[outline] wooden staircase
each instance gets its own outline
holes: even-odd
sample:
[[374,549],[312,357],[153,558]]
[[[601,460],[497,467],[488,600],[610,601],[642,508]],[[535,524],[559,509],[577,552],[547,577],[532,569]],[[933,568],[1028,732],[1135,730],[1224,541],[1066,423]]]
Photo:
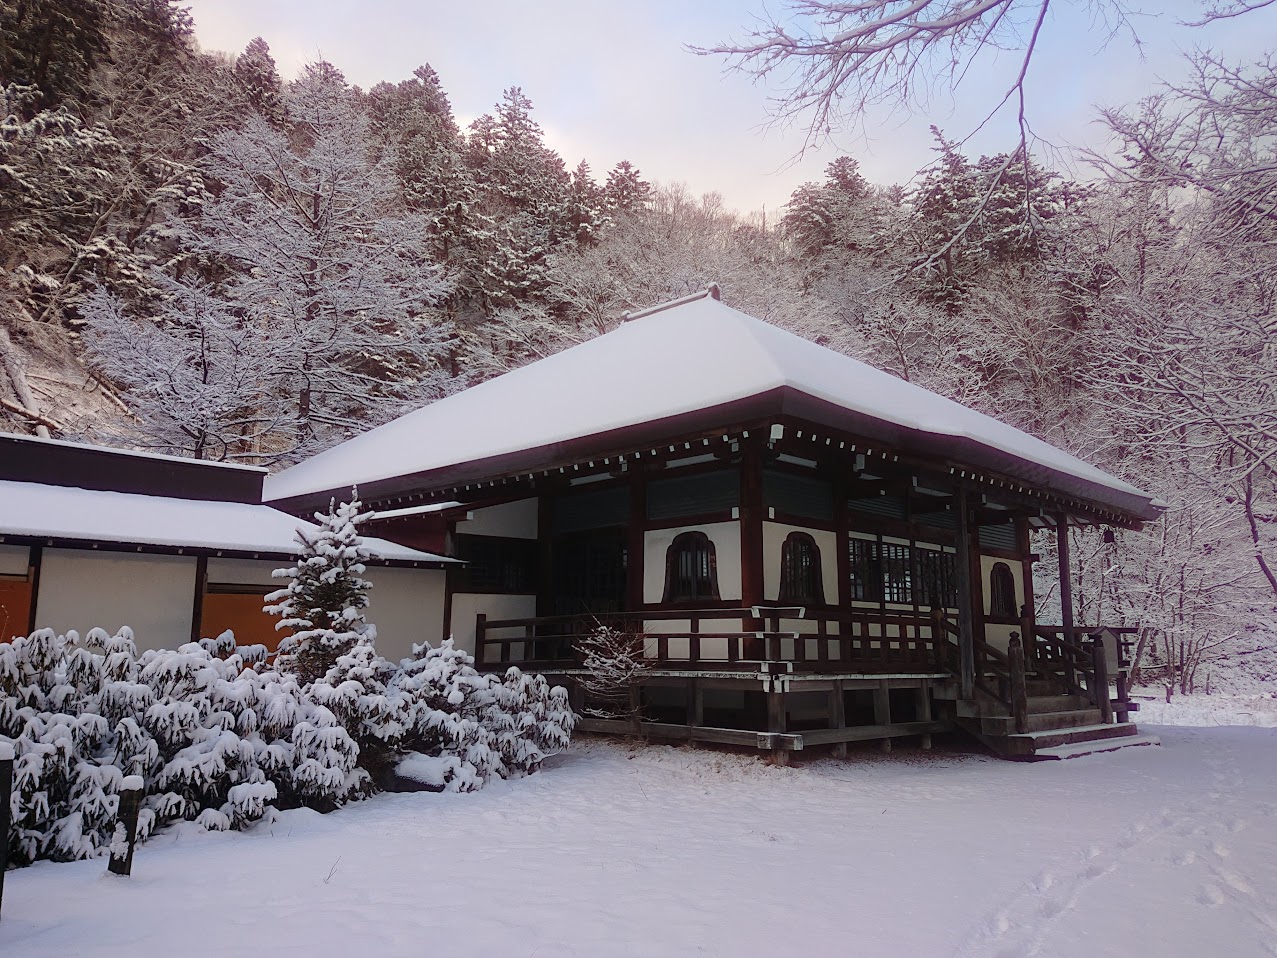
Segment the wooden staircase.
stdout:
[[1021,760],[1064,759],[1131,746],[1161,744],[1155,736],[1142,735],[1126,715],[1136,707],[1126,700],[1125,676],[1119,668],[1116,703],[1112,698],[1102,632],[1076,642],[1081,636],[1064,635],[1062,630],[1040,629],[1033,635],[1032,669],[1026,667],[1024,644],[1017,633],[1013,633],[1006,653],[976,638],[972,697],[955,701],[956,723],[1001,756]]
[[[1017,731],[1015,718],[1003,703],[985,699],[957,702],[957,721],[960,726],[1002,757],[1023,760],[1063,759],[1136,745],[1160,744],[1156,737],[1140,734],[1134,722],[1105,723],[1100,709],[1081,694],[1059,694],[1049,691],[1026,696],[1026,712],[1023,731]],[[1038,688],[1054,685],[1049,680],[1033,679],[1027,683]]]

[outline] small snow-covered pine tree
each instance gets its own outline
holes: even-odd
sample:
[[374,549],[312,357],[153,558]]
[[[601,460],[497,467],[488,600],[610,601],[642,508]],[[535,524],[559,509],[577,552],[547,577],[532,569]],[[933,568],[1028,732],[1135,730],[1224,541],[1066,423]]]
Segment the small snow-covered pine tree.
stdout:
[[265,596],[267,612],[281,616],[275,628],[295,630],[280,642],[277,668],[296,673],[303,686],[325,675],[341,657],[365,637],[370,641],[375,637],[375,627],[365,621],[363,611],[368,605],[367,591],[372,585],[361,577],[370,554],[363,546],[356,527],[370,514],[361,512],[356,489],[352,491],[352,501],[338,506],[331,501],[328,512],[314,514],[320,529],[313,537],[298,529],[297,538],[303,549],[296,565],[273,573],[276,578],[290,578],[289,586]]

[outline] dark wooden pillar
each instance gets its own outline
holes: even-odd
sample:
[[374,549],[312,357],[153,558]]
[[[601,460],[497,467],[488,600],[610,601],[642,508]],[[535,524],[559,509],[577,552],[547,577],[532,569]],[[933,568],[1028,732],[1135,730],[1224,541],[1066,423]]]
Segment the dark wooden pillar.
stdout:
[[[844,684],[842,680],[834,680],[829,694],[828,706],[831,728],[840,730],[846,728],[844,689]],[[835,758],[843,759],[847,758],[847,744],[844,740],[834,744],[833,753]]]
[[536,607],[538,616],[548,616],[556,613],[554,593],[556,589],[553,546],[554,498],[543,488],[537,498],[537,535],[538,539],[537,548],[539,560],[536,576],[537,600]]
[[[959,664],[960,696],[963,700],[973,698],[975,677],[974,634],[974,586],[972,574],[973,551],[971,545],[972,524],[966,487],[959,487],[956,498],[958,511],[956,537],[956,567],[958,582],[959,632]],[[979,551],[974,549],[977,560]]]
[[[764,514],[762,479],[762,436],[751,436],[741,440],[739,524],[740,522],[742,607],[759,606],[764,601],[763,542],[763,522]],[[764,642],[751,641],[752,650],[745,658],[764,658],[768,655]],[[747,628],[758,631],[764,628],[763,620],[757,618]]]
[[27,636],[37,629],[37,614],[40,595],[40,586],[43,557],[43,547],[39,545],[34,545],[30,548],[29,557],[30,599],[28,614]]
[[[767,689],[768,727],[768,732],[783,734],[787,732],[787,707],[785,691],[781,679],[774,677],[769,680]],[[789,750],[782,747],[774,747],[772,751],[772,759],[775,764],[784,766],[789,764]]]
[[[687,722],[689,729],[694,730],[704,725],[704,692],[699,681],[695,677],[688,680],[686,690]],[[690,731],[688,737],[689,745],[696,745],[695,731]]]
[[[890,687],[889,680],[881,679],[874,691],[874,708],[875,724],[881,726],[890,726],[892,722],[890,703]],[[885,753],[890,753],[892,749],[892,739],[888,737],[881,740],[880,748]]]
[[[920,683],[918,696],[917,721],[931,722],[933,718],[930,681],[924,678]],[[932,748],[932,735],[928,733],[921,736],[921,746],[925,751]]]
[[[192,615],[190,630],[190,642],[197,642],[202,638],[207,637],[200,634],[204,599],[207,587],[207,556],[199,555],[196,562]],[[207,638],[216,638],[214,635]]]
[[1021,575],[1024,594],[1024,602],[1021,608],[1021,626],[1026,667],[1030,671],[1036,671],[1037,646],[1036,631],[1036,609],[1032,568],[1033,564],[1029,521],[1024,518],[1017,518],[1016,523],[1018,548],[1022,557],[1021,564]]
[[642,469],[637,462],[630,462],[630,495],[629,522],[627,528],[627,599],[628,611],[639,611],[644,603],[645,547],[646,505],[646,486]]
[[1064,629],[1064,639],[1069,642],[1073,641],[1072,630],[1074,626],[1070,550],[1067,519],[1066,514],[1060,513],[1055,516],[1060,589],[1061,623]]

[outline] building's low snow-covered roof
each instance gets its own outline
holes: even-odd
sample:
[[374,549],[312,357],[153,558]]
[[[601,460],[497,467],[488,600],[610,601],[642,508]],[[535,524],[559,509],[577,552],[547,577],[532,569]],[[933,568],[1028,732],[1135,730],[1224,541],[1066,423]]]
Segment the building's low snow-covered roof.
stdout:
[[[193,551],[245,554],[297,554],[298,546],[295,534],[299,527],[312,534],[319,528],[269,506],[230,502],[191,500],[0,480],[0,537],[20,537],[189,549]],[[380,538],[364,538],[365,547],[378,559],[404,562],[439,563],[454,560],[404,547]]]
[[[359,484],[367,497],[395,492],[392,477],[417,477],[423,487],[492,476],[477,466],[503,464],[511,473],[547,461],[547,452],[579,444],[576,440],[672,419],[688,424],[691,414],[745,405],[753,412],[820,415],[823,422],[908,445],[912,450],[965,461],[1147,518],[1157,515],[1152,496],[1031,435],[894,376],[765,323],[704,294],[648,313],[606,334],[414,411],[267,478],[265,499],[294,501]],[[524,463],[518,454],[533,450],[544,453]]]

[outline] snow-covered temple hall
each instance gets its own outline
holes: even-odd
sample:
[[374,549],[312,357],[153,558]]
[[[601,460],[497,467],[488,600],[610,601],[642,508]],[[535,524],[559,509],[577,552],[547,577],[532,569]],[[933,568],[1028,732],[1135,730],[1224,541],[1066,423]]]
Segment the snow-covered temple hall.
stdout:
[[[781,761],[790,750],[906,736],[924,737],[959,725],[1005,756],[1054,758],[1147,741],[1128,720],[1122,630],[1074,621],[1069,576],[1060,574],[1062,623],[1039,622],[1032,585],[1031,530],[1054,529],[1063,571],[1067,569],[1069,525],[1132,527],[1158,516],[1162,504],[1146,493],[1022,431],[729,308],[712,289],[632,315],[614,331],[403,416],[265,480],[266,502],[302,517],[357,488],[376,515],[365,532],[427,554],[441,553],[465,562],[429,573],[445,581],[421,638],[451,634],[488,669],[514,663],[563,678],[582,701],[580,638],[604,623],[632,637],[646,664],[632,704],[651,735],[770,748]],[[593,719],[585,728],[623,731],[628,721]]]

